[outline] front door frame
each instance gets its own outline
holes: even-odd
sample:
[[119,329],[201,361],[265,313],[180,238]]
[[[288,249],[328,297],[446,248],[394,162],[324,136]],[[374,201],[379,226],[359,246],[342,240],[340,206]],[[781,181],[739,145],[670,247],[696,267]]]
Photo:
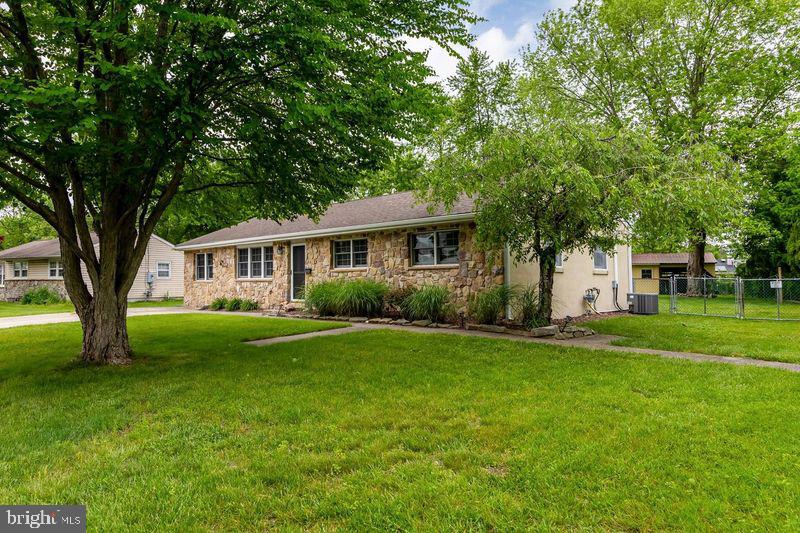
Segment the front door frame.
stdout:
[[[298,302],[304,300],[294,298],[294,260],[295,248],[300,246],[304,246],[304,268],[306,264],[306,252],[307,250],[305,241],[300,241],[291,243],[290,251],[289,264],[290,288],[289,300],[293,302]],[[305,270],[304,272],[304,286],[305,284]]]

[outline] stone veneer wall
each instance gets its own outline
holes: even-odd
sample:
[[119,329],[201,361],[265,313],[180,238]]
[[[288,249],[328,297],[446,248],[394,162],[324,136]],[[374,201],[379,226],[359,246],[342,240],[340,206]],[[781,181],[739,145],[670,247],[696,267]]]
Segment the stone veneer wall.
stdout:
[[67,292],[63,280],[39,280],[17,279],[6,279],[4,287],[0,287],[0,301],[15,301],[20,300],[27,291],[33,288],[41,286],[46,286],[59,294],[64,299],[68,299]]
[[[368,278],[385,282],[395,288],[432,284],[448,286],[453,292],[458,306],[464,308],[470,295],[504,281],[502,252],[494,252],[489,259],[486,253],[476,249],[474,238],[475,232],[474,223],[455,224],[344,235],[343,236],[306,239],[306,266],[312,270],[305,280],[307,284],[332,279],[347,279]],[[234,296],[256,300],[264,309],[279,309],[288,304],[290,245],[285,243],[274,243],[274,274],[271,280],[241,280],[236,278],[236,247],[230,247],[191,251],[185,254],[185,303],[188,307],[197,308],[208,306],[214,298]],[[459,263],[454,266],[410,266],[409,233],[459,228]],[[368,267],[349,269],[332,269],[332,241],[337,239],[364,238],[368,238]],[[194,253],[212,252],[214,256],[214,281],[194,281]],[[283,254],[278,253],[279,245],[283,245]]]

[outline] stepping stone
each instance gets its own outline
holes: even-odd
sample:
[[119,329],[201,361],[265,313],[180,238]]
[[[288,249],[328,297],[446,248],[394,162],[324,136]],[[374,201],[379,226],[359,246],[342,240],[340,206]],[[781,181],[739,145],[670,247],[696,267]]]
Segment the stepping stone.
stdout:
[[478,324],[473,326],[475,330],[476,329],[480,331],[496,333],[505,333],[507,330],[507,328],[503,326],[493,325],[482,324]]
[[429,326],[432,322],[429,320],[418,320],[411,322],[411,324],[410,325],[418,327],[425,327]]

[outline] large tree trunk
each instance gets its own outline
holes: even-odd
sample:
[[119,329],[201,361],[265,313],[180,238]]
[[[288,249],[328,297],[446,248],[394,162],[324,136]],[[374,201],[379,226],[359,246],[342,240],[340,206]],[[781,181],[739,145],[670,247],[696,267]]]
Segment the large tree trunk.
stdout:
[[70,253],[62,243],[62,255],[64,259],[64,278],[67,291],[79,317],[83,331],[83,343],[81,357],[84,362],[92,364],[105,364],[122,365],[131,363],[131,351],[128,335],[126,319],[128,305],[127,297],[142,258],[134,251],[135,235],[129,230],[126,232],[110,231],[100,236],[100,254],[103,260],[98,266],[88,270],[92,288],[90,292],[81,273],[81,262],[75,253]]
[[540,254],[539,263],[539,281],[538,285],[539,301],[539,305],[537,321],[541,324],[550,324],[552,319],[553,288],[555,268],[555,250],[551,251],[545,251]]
[[82,360],[87,363],[122,365],[131,363],[131,350],[128,337],[126,318],[128,304],[126,297],[117,302],[116,298],[105,296],[97,296],[93,300],[91,305],[80,316],[83,332],[83,345],[81,355]]
[[690,254],[689,262],[687,266],[687,275],[688,279],[687,288],[687,295],[694,296],[701,294],[701,290],[702,284],[700,280],[705,274],[705,265],[706,233],[703,229],[698,232],[698,238],[693,244],[693,248]]

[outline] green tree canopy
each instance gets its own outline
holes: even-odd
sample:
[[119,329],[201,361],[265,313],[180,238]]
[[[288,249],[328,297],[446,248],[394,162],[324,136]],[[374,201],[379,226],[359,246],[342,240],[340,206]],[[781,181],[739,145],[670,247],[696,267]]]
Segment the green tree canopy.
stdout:
[[[224,187],[236,188],[259,216],[278,218],[320,213],[331,201],[345,196],[365,170],[378,168],[398,141],[405,140],[428,111],[436,90],[426,82],[425,54],[411,52],[404,41],[408,36],[427,38],[445,46],[470,40],[464,24],[474,20],[460,0],[428,0],[332,2],[326,0],[278,1],[229,0],[112,2],[88,0],[6,0],[0,10],[0,188],[46,220],[58,232],[65,266],[65,285],[84,328],[84,360],[127,363],[130,355],[125,319],[126,298],[152,232],[177,193]],[[219,174],[192,171],[213,161],[227,169]],[[84,263],[93,287],[91,292],[80,276],[80,262]],[[92,230],[99,236],[99,255],[90,242]]]
[[[698,276],[702,269],[702,259],[707,237],[720,237],[743,215],[743,182],[741,174],[758,146],[771,141],[786,124],[784,117],[799,103],[800,30],[797,1],[779,0],[584,0],[568,11],[552,11],[539,26],[539,47],[526,58],[529,71],[575,107],[586,118],[621,125],[633,124],[650,130],[663,150],[684,158],[696,158],[685,170],[698,169],[699,174],[684,173],[670,174],[677,182],[668,186],[660,197],[648,198],[662,209],[651,209],[637,229],[647,239],[661,240],[666,234],[673,238],[673,245],[692,246],[694,260],[689,270]],[[740,166],[734,171],[728,167],[720,174],[706,172],[709,163],[715,166],[716,153]]]
[[450,204],[465,193],[476,198],[478,240],[485,248],[494,249],[507,245],[514,259],[521,262],[537,261],[539,265],[539,306],[537,322],[549,322],[552,315],[552,294],[556,255],[601,248],[608,251],[627,238],[623,226],[633,213],[636,194],[661,164],[660,154],[644,135],[629,130],[601,126],[576,119],[570,107],[534,79],[515,76],[507,64],[492,68],[485,56],[475,53],[461,64],[452,85],[460,91],[455,95],[451,119],[434,135],[429,150],[433,158],[423,182],[428,197]]

